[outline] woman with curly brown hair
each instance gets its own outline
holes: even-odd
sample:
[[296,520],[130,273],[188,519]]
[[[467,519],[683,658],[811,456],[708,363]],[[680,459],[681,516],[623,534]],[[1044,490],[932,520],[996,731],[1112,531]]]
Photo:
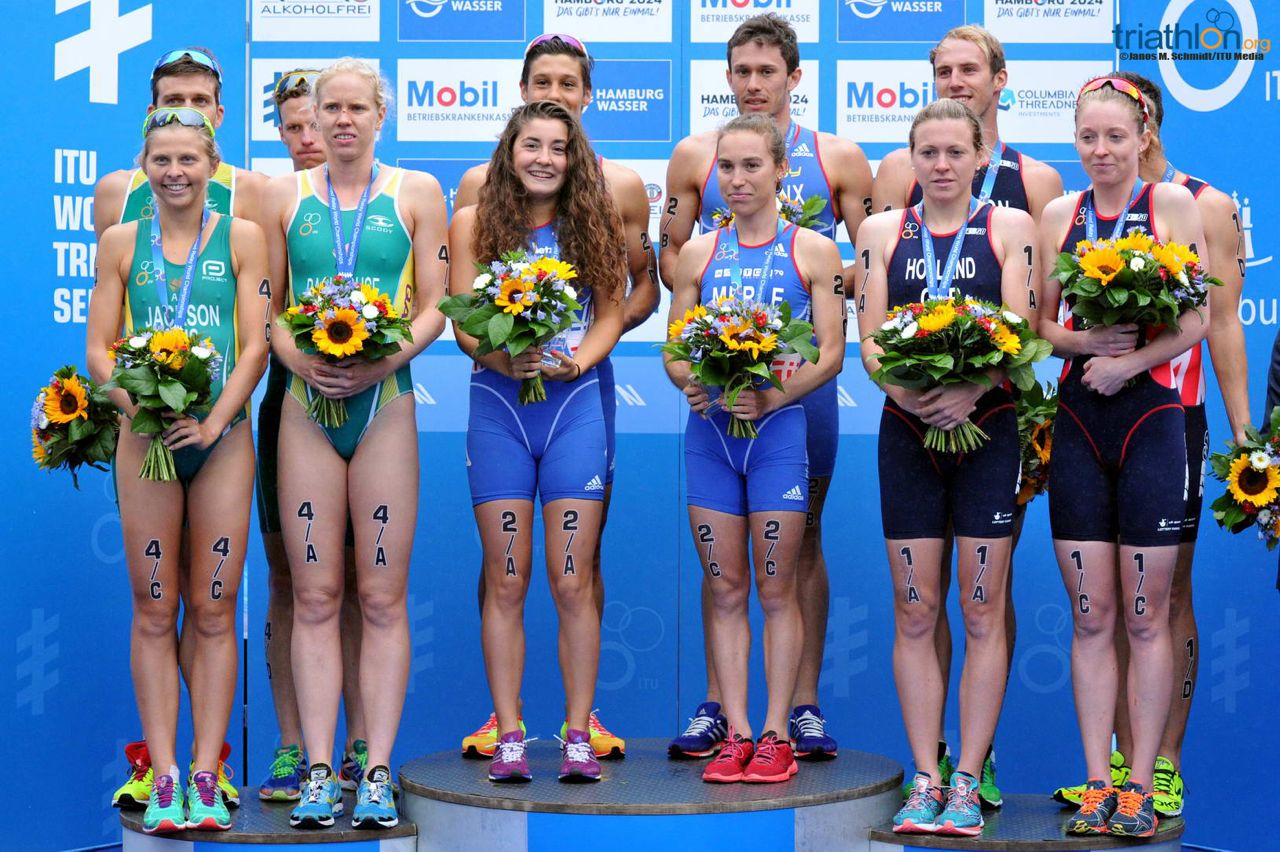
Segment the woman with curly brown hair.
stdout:
[[[606,191],[600,167],[577,120],[559,104],[537,100],[516,110],[499,140],[476,206],[456,210],[451,227],[450,293],[471,293],[475,262],[490,263],[512,249],[563,260],[577,268],[578,300],[584,307],[561,350],[538,346],[513,357],[503,351],[476,357],[477,340],[454,327],[460,349],[473,357],[467,449],[469,482],[482,543],[486,594],[482,618],[482,644],[500,735],[489,773],[491,781],[530,781],[518,706],[524,659],[523,607],[531,575],[531,540],[535,491],[542,497],[550,587],[558,611],[560,660],[566,690],[567,730],[562,745],[561,781],[595,781],[601,770],[590,746],[588,729],[599,657],[599,621],[594,602],[591,563],[600,529],[606,465],[606,438],[596,365],[609,354],[622,332],[626,260],[622,223]],[[546,382],[546,401],[522,406],[516,401],[521,381],[540,375]]]

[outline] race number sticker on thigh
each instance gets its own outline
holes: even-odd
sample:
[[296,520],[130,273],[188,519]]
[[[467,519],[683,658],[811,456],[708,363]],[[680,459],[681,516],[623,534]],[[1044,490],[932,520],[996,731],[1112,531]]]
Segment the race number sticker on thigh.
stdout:
[[163,589],[161,581],[156,578],[161,564],[162,556],[160,541],[156,539],[151,539],[144,549],[144,555],[155,560],[151,569],[150,578],[149,592],[152,599],[159,600],[163,598]]
[[576,575],[576,570],[571,550],[578,530],[579,516],[577,511],[569,509],[564,511],[563,515],[562,530],[568,534],[564,547],[564,555],[563,576]]
[[223,595],[224,582],[220,577],[221,571],[231,551],[229,536],[222,536],[217,539],[211,548],[212,552],[220,557],[211,579],[209,593],[210,599],[216,601],[222,599]]
[[974,582],[974,586],[971,598],[971,602],[981,602],[985,603],[987,599],[983,579],[985,572],[988,567],[989,545],[984,544],[976,547],[976,554],[978,558],[978,572]]
[[518,531],[517,516],[514,511],[507,510],[501,513],[501,531],[509,536],[505,549],[505,576],[514,577],[518,576],[513,553]]
[[1076,591],[1076,606],[1080,614],[1088,614],[1091,610],[1088,594],[1084,590],[1085,578],[1085,572],[1081,550],[1074,550],[1070,552],[1069,557],[1075,564],[1078,577]]
[[304,532],[303,541],[306,547],[304,561],[308,564],[314,564],[319,562],[318,554],[314,545],[311,540],[311,532],[315,519],[315,513],[311,501],[302,501],[297,511],[297,517],[307,521]]
[[384,567],[388,565],[388,562],[384,546],[382,544],[382,539],[389,522],[389,508],[387,504],[380,504],[374,511],[372,517],[381,524],[375,544],[376,549],[374,561],[374,565]]
[[1142,616],[1146,614],[1147,610],[1147,597],[1142,592],[1146,577],[1145,573],[1144,554],[1141,552],[1135,552],[1133,556],[1138,576],[1138,583],[1135,590],[1134,607],[1135,616]]
[[764,559],[764,569],[766,576],[777,576],[777,563],[772,557],[780,538],[781,521],[769,518],[765,523],[763,538],[768,544]]
[[703,523],[696,526],[698,543],[706,546],[705,561],[708,572],[714,577],[720,577],[722,573],[718,564],[714,559],[714,551],[715,541],[713,529],[710,524]]
[[900,550],[900,554],[904,560],[907,568],[906,589],[906,603],[918,603],[922,601],[917,588],[914,583],[914,569],[913,558],[910,546],[903,546]]

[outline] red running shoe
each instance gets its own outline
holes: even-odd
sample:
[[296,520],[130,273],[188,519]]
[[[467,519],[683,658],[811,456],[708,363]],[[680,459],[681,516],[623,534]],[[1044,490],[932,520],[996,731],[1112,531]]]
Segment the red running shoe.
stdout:
[[755,748],[751,741],[740,736],[731,727],[718,755],[704,768],[703,777],[704,782],[731,783],[743,780],[745,767],[752,761]]
[[769,731],[762,735],[756,745],[754,755],[745,770],[741,780],[751,783],[772,783],[786,781],[797,773],[798,769],[791,745],[788,741],[779,739],[774,731]]

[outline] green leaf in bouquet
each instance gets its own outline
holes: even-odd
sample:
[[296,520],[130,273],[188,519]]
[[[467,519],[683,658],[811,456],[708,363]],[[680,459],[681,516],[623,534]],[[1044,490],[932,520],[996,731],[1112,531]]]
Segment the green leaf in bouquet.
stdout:
[[158,384],[159,397],[175,412],[180,413],[185,410],[187,403],[187,390],[180,382],[170,379],[166,379]]
[[139,366],[116,372],[112,378],[114,383],[113,387],[119,387],[136,397],[153,396],[157,393],[157,379],[151,369],[146,366]]
[[788,301],[782,301],[779,306],[779,318],[784,329],[791,323],[791,315],[792,317],[791,307]]
[[92,440],[84,449],[84,456],[91,462],[105,463],[110,461],[114,455],[118,437],[118,430],[110,428],[100,428],[93,436]]
[[536,343],[537,339],[531,330],[526,328],[515,332],[506,342],[506,349],[511,356],[517,356]]
[[131,431],[138,434],[156,434],[164,431],[166,424],[157,411],[147,408],[139,408],[132,419]]
[[463,320],[475,307],[478,297],[473,293],[465,293],[457,295],[444,297],[438,304],[439,311],[452,320]]
[[514,315],[505,312],[494,315],[490,320],[487,327],[487,334],[490,345],[495,349],[506,343],[511,336],[514,325]]
[[1105,290],[1105,300],[1113,307],[1121,307],[1127,303],[1130,291],[1122,287],[1113,285]]
[[1028,364],[1021,364],[1021,365],[1006,367],[1006,373],[1008,378],[1021,392],[1031,392],[1034,387],[1039,387],[1033,368]]
[[498,305],[486,304],[474,309],[460,324],[461,330],[471,336],[479,338],[486,336],[489,322],[494,316],[502,312]]
[[817,364],[819,360],[819,348],[812,343],[809,334],[804,336],[788,341],[788,345],[798,354],[810,363]]
[[91,433],[93,426],[88,420],[80,418],[75,418],[68,424],[68,436],[71,442],[77,442],[85,438]]

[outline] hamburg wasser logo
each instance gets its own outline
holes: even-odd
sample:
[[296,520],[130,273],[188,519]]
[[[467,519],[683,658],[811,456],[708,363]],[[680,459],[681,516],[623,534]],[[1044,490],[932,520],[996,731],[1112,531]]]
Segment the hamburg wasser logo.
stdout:
[[837,41],[917,41],[933,43],[947,30],[964,22],[965,8],[964,0],[840,0],[837,15]]
[[398,0],[398,29],[400,41],[450,41],[454,40],[521,41],[525,39],[525,0]]
[[1121,61],[1158,60],[1234,60],[1262,60],[1270,50],[1270,39],[1247,34],[1242,30],[1240,18],[1229,8],[1214,7],[1207,10],[1200,20],[1164,22],[1158,27],[1152,28],[1140,23],[1126,28],[1118,24],[1113,29],[1115,45]]

